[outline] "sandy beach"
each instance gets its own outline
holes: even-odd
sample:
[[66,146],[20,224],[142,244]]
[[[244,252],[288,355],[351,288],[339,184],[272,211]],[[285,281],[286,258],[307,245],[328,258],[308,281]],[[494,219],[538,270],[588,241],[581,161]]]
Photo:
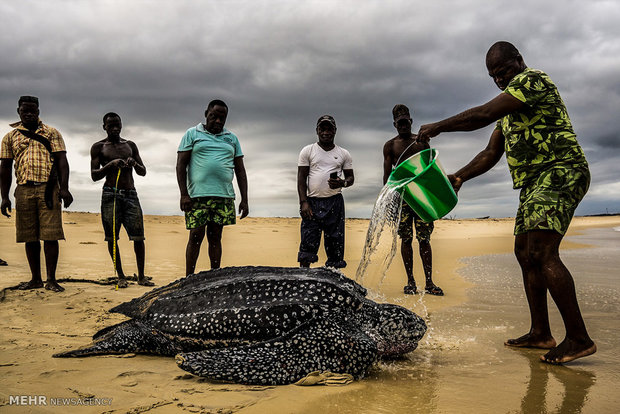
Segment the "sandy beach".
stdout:
[[[64,283],[65,292],[6,290],[0,308],[0,412],[175,413],[508,413],[555,412],[612,413],[620,409],[617,389],[620,384],[620,353],[617,348],[620,338],[620,289],[616,282],[620,241],[620,216],[576,217],[562,246],[562,255],[573,274],[586,324],[599,347],[599,353],[565,366],[551,366],[537,362],[541,351],[508,349],[502,345],[505,339],[523,334],[529,327],[529,316],[516,260],[511,256],[513,219],[438,220],[432,240],[435,282],[447,292],[443,298],[426,295],[404,296],[402,290],[405,280],[402,262],[398,253],[385,277],[369,277],[364,284],[375,298],[404,306],[423,316],[430,326],[418,349],[400,361],[381,362],[374,367],[367,378],[344,387],[250,386],[209,382],[180,370],[172,358],[140,355],[107,356],[78,359],[53,359],[51,354],[88,344],[95,331],[127,319],[121,315],[108,313],[109,308],[151,290],[133,283],[126,289],[81,282]],[[296,266],[300,219],[294,218],[247,218],[224,230],[222,266],[260,265]],[[61,242],[57,277],[96,280],[113,276],[113,266],[108,255],[98,214],[70,212],[63,215],[66,241]],[[184,276],[184,256],[187,234],[181,216],[145,216],[147,273],[159,287]],[[0,268],[0,290],[30,279],[23,246],[14,242],[14,219],[0,219],[0,257],[10,264]],[[347,219],[346,276],[354,278],[365,240],[369,220]],[[132,246],[123,231],[119,245],[126,274],[136,272]],[[10,395],[45,396],[49,405],[24,407],[9,404]],[[83,399],[89,397],[100,399],[102,406],[50,405],[51,398]],[[556,339],[563,339],[563,328],[555,307],[550,300],[552,326]],[[208,270],[207,246],[203,246],[197,269]],[[423,284],[421,264],[416,252],[415,272],[418,285]],[[321,252],[319,264],[326,260]]]

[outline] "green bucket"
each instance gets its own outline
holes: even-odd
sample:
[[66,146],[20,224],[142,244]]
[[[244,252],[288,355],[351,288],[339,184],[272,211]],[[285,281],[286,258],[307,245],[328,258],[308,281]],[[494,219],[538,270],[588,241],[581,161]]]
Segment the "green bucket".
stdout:
[[438,151],[432,148],[417,153],[401,163],[392,171],[387,184],[396,187],[405,201],[423,221],[428,222],[440,219],[452,210],[457,203],[457,197],[438,159]]

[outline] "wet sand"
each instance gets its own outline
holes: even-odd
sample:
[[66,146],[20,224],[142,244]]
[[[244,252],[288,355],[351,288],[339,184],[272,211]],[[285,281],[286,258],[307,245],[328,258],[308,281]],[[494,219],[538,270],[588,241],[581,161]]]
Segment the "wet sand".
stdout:
[[[576,218],[562,247],[562,256],[574,275],[580,303],[590,333],[600,349],[595,355],[564,366],[551,366],[538,362],[539,350],[513,350],[502,345],[505,338],[519,336],[529,328],[529,319],[518,267],[512,255],[512,219],[440,220],[432,239],[435,281],[447,292],[445,297],[422,295],[406,297],[401,293],[405,280],[399,253],[381,284],[380,275],[364,279],[373,296],[410,308],[425,318],[431,328],[416,350],[401,361],[382,362],[373,368],[367,378],[344,387],[260,387],[208,382],[183,372],[171,358],[138,355],[95,357],[80,359],[53,359],[53,353],[87,344],[95,331],[126,319],[122,315],[108,314],[107,309],[150,290],[135,284],[124,290],[87,283],[64,283],[66,291],[58,294],[45,291],[7,291],[0,310],[0,412],[25,412],[24,407],[9,406],[9,395],[47,396],[48,406],[28,407],[33,412],[65,412],[234,413],[430,413],[511,413],[556,412],[613,413],[620,405],[616,390],[620,384],[618,343],[620,339],[620,288],[616,280],[620,242],[620,216]],[[249,265],[295,266],[300,219],[249,217],[224,230],[224,266]],[[58,278],[102,279],[113,275],[112,264],[108,256],[98,213],[64,213],[66,242],[61,242]],[[147,273],[159,287],[183,276],[186,235],[182,217],[146,216]],[[0,289],[30,279],[22,245],[14,243],[14,222],[3,217],[0,221],[0,257],[10,263],[8,267],[0,267]],[[346,275],[354,278],[365,238],[368,220],[347,220]],[[56,397],[112,399],[110,405],[88,406],[50,406],[49,401]],[[135,272],[133,249],[122,232],[120,248],[126,274]],[[563,339],[563,328],[556,308],[550,304],[552,325],[556,339]],[[205,245],[197,267],[202,270],[209,268]],[[416,280],[423,285],[419,257],[415,257]]]

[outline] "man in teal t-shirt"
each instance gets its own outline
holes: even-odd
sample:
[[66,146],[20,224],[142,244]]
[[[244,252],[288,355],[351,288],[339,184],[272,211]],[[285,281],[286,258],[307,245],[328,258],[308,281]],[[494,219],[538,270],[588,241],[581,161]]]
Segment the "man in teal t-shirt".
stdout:
[[247,197],[247,177],[243,161],[243,155],[237,136],[224,128],[228,112],[228,106],[221,100],[212,100],[205,111],[206,122],[188,129],[184,135],[179,146],[176,168],[177,179],[181,195],[180,206],[185,213],[186,228],[190,231],[186,252],[186,274],[194,273],[202,242],[206,233],[209,246],[208,250],[212,269],[220,268],[222,251],[221,241],[223,226],[236,223],[234,200],[235,196],[232,180],[235,175],[241,195],[239,210],[241,218],[247,217],[249,211]]
[[[509,42],[497,42],[487,51],[486,62],[489,75],[503,92],[487,103],[435,123],[424,125],[419,130],[418,139],[427,141],[442,132],[476,130],[498,121],[486,148],[464,167],[449,177],[456,191],[464,182],[490,170],[505,152],[514,187],[521,189],[519,206],[515,220],[515,254],[521,268],[531,317],[531,328],[525,335],[505,342],[505,346],[550,349],[541,359],[545,363],[560,364],[596,353],[596,345],[589,336],[579,308],[572,276],[560,259],[559,247],[577,206],[584,196],[589,186],[590,174],[583,150],[578,143],[565,106],[555,85],[545,73],[527,67],[519,51]],[[566,338],[558,345],[551,333],[547,305],[547,291],[551,294],[562,316],[566,331]]]

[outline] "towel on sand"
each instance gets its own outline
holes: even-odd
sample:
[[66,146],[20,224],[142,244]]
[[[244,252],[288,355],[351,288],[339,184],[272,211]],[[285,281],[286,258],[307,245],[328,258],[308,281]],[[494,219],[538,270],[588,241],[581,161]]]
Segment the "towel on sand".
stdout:
[[354,381],[354,377],[350,374],[344,374],[334,373],[327,371],[313,371],[306,376],[295,383],[295,385],[303,386],[318,385],[337,386],[346,385]]

